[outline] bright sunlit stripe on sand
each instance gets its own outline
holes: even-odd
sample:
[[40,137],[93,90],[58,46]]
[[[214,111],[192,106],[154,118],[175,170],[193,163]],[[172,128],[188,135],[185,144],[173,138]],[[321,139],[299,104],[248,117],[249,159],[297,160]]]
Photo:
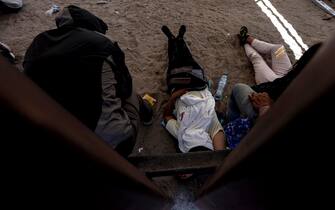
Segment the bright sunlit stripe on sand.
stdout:
[[263,0],[263,1],[268,8],[276,15],[283,24],[289,31],[291,34],[296,40],[304,50],[308,50],[308,46],[304,43],[302,39],[298,34],[297,32],[289,22],[282,16],[272,4],[269,0]]
[[[285,43],[289,45],[289,46],[293,52],[296,60],[297,60],[302,56],[303,52],[302,48],[300,46],[293,37],[289,34],[287,30],[283,25],[277,18],[275,15],[272,14],[276,12],[274,12],[268,7],[263,3],[263,0],[255,0],[257,4],[261,9],[263,13],[265,13],[277,29],[281,35],[285,42]],[[308,46],[303,43],[301,37],[299,36],[303,44],[302,46],[307,49],[308,49]],[[297,33],[294,29],[291,24],[290,24],[285,20],[283,16],[281,16],[292,28],[295,32],[297,35]],[[273,8],[274,8],[270,2],[269,2]],[[294,31],[293,34],[291,31],[292,35],[294,35]],[[276,10],[278,14],[279,14],[277,10]],[[299,39],[297,38],[296,38],[297,40]]]

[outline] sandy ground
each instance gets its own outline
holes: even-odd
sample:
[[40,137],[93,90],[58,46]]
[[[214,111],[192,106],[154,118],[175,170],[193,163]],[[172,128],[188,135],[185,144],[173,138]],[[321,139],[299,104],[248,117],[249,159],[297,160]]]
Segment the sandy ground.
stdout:
[[[175,147],[171,139],[161,127],[159,123],[161,119],[161,111],[167,99],[165,80],[165,71],[167,67],[167,40],[160,30],[163,24],[168,25],[176,33],[181,24],[185,24],[187,28],[186,39],[194,56],[203,67],[210,78],[217,78],[224,73],[228,73],[229,77],[228,87],[225,94],[228,95],[232,86],[238,82],[254,84],[253,70],[245,55],[244,51],[235,35],[242,25],[246,25],[254,36],[266,41],[276,43],[283,43],[281,36],[266,15],[264,15],[256,4],[254,0],[167,0],[110,0],[107,4],[98,5],[96,0],[59,0],[53,2],[63,7],[70,4],[74,4],[89,10],[103,19],[109,26],[108,36],[117,41],[126,54],[126,61],[134,80],[139,93],[150,93],[158,99],[158,103],[155,109],[155,122],[153,127],[142,129],[139,135],[139,139],[135,154],[139,148],[143,148],[141,154],[161,154],[175,152]],[[54,17],[46,16],[44,12],[50,8],[52,1],[40,0],[25,0],[25,6],[18,14],[0,14],[0,40],[12,47],[20,62],[22,62],[25,51],[36,35],[44,31],[55,27]],[[320,41],[326,40],[335,30],[335,19],[323,20],[325,13],[308,0],[271,0],[273,4],[277,9],[294,27],[308,46]],[[293,54],[289,51],[292,62],[294,62]]]

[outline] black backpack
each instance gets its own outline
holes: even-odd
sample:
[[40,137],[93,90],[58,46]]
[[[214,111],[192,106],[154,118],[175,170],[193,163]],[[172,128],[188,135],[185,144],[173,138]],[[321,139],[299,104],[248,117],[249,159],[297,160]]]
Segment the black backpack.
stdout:
[[205,89],[207,87],[208,81],[205,75],[203,68],[194,60],[192,55],[183,37],[186,31],[186,27],[182,25],[179,30],[179,33],[177,37],[173,35],[167,26],[163,26],[162,29],[163,33],[168,37],[168,52],[169,62],[167,74],[167,81],[168,91],[171,92],[178,89],[201,90]]

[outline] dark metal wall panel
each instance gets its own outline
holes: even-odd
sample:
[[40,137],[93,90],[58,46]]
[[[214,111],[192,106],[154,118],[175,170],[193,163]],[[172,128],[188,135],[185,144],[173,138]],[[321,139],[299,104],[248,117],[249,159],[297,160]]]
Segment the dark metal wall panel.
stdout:
[[1,184],[2,200],[8,202],[12,209],[19,209],[18,207],[37,209],[138,209],[139,207],[147,209],[156,209],[164,207],[167,202],[166,198],[155,185],[141,172],[102,141],[91,131],[54,101],[27,78],[6,62],[1,55],[0,60],[0,136],[3,159]]
[[264,117],[260,118],[254,127],[238,147],[228,155],[225,161],[213,176],[207,182],[200,193],[199,205],[206,209],[301,209],[309,207],[321,209],[331,202],[329,191],[332,181],[331,174],[334,157],[332,150],[334,137],[335,124],[332,122],[335,116],[335,36],[324,45],[303,71],[287,89]]

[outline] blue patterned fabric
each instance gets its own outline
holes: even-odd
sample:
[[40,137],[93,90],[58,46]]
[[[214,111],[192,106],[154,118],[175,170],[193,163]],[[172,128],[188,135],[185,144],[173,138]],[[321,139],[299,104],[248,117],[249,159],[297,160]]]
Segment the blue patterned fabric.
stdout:
[[235,149],[240,142],[243,138],[249,131],[252,127],[253,125],[252,121],[248,118],[244,118],[240,117],[242,118],[238,118],[233,121],[228,123],[224,128],[225,135],[228,143],[229,148],[234,149]]

